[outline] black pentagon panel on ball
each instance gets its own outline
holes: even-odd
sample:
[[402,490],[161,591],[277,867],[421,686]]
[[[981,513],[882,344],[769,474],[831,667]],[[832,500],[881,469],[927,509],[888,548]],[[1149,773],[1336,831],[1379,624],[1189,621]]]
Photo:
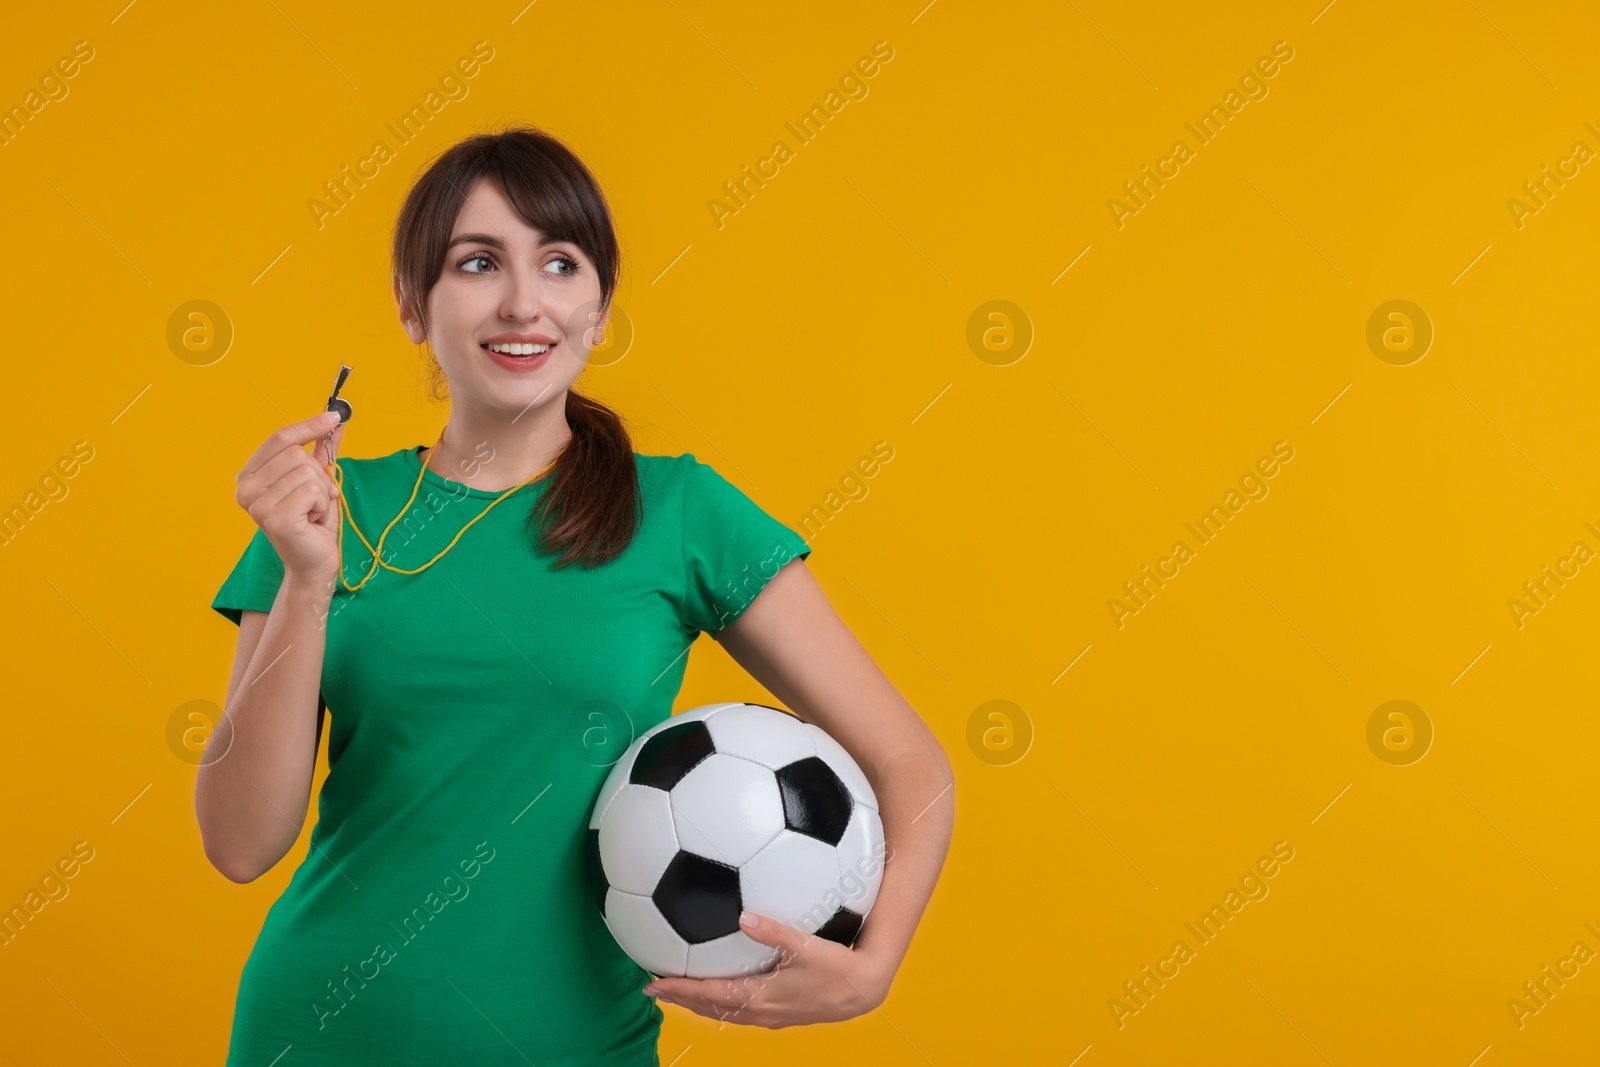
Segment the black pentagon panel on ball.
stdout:
[[641,748],[630,770],[629,782],[669,790],[696,765],[716,750],[711,735],[703,721],[690,721],[671,727],[649,738]]
[[738,869],[688,852],[680,851],[669,864],[652,896],[657,908],[673,929],[691,945],[711,941],[737,931],[742,904]]
[[848,908],[841,907],[834,915],[815,932],[817,936],[836,942],[847,947],[852,946],[858,936],[864,921],[864,917]]
[[830,845],[837,845],[845,833],[854,804],[848,789],[823,759],[813,756],[793,762],[776,772],[788,829],[819,839]]
[[587,873],[590,889],[600,909],[604,912],[606,895],[609,888],[609,884],[604,872],[599,845],[599,829],[588,829],[585,845]]

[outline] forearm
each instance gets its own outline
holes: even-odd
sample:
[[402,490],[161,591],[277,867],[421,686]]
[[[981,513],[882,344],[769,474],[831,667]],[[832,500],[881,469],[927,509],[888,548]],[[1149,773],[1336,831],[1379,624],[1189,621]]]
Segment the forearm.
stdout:
[[324,620],[330,598],[319,586],[287,578],[281,586],[249,664],[229,694],[226,710],[209,740],[196,780],[196,812],[207,856],[230,880],[251,881],[280,860],[299,835],[308,806],[320,725],[319,691],[325,648]]
[[877,966],[878,996],[886,996],[934,889],[952,838],[955,805],[953,771],[942,749],[929,732],[925,743],[896,754],[879,767],[866,768],[879,801],[887,848],[882,885],[856,945]]
[[951,837],[954,819],[954,787],[952,767],[937,738],[838,617],[803,561],[793,560],[783,567],[746,611],[715,638],[748,672],[804,721],[816,725],[844,747],[868,777],[878,801],[887,847],[881,886],[856,944],[858,969],[851,972],[874,987],[858,991],[882,1000],[905,954],[940,873]]

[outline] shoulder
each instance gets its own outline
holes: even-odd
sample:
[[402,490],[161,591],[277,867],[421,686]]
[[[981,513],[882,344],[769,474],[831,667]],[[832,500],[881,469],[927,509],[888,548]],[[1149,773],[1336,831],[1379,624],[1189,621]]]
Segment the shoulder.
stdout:
[[650,457],[654,462],[661,501],[680,516],[683,528],[721,537],[739,527],[769,527],[775,522],[756,500],[713,465],[698,458],[691,452],[677,455]]
[[635,462],[642,476],[647,473],[655,475],[676,475],[688,467],[699,462],[693,454],[685,453],[677,455],[634,453]]
[[722,477],[711,467],[697,459],[691,452],[673,455],[633,453],[634,455],[642,492],[648,497],[678,499],[686,490],[703,483],[708,477],[719,481]]
[[640,476],[640,490],[647,510],[676,519],[684,530],[704,527],[718,528],[743,516],[756,506],[751,499],[713,466],[688,453],[673,455],[644,455],[636,453]]

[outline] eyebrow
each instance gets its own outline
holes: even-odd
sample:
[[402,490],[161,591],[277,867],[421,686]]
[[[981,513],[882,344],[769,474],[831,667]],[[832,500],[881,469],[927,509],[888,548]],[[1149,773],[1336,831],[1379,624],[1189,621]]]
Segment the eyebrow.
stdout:
[[[506,243],[496,235],[477,233],[466,233],[454,237],[446,247],[446,251],[459,244],[468,243],[475,243],[484,244],[497,249],[506,250]],[[535,247],[543,247],[556,244],[572,244],[573,242],[549,238],[544,238]]]

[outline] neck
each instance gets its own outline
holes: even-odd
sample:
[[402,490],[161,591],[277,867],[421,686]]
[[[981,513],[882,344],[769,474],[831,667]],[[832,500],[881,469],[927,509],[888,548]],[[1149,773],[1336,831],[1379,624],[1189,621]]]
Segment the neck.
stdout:
[[421,450],[429,469],[450,480],[486,491],[504,491],[531,479],[552,462],[571,438],[572,432],[565,415],[565,394],[556,401],[527,409],[520,413],[453,406],[440,445]]

